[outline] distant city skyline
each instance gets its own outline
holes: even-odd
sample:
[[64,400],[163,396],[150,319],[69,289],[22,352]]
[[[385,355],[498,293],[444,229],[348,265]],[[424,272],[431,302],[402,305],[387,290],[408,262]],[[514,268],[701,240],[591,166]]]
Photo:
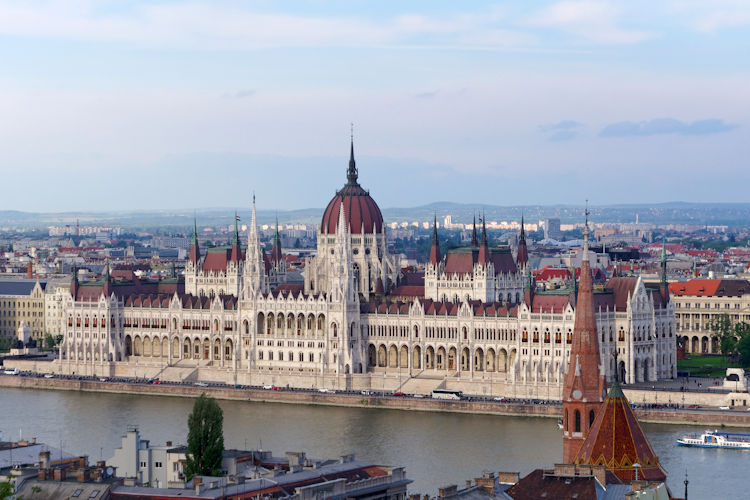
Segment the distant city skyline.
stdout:
[[42,211],[165,209],[216,206],[247,206],[254,190],[260,207],[271,210],[322,207],[345,181],[351,121],[361,183],[383,207],[413,207],[440,200],[493,205],[578,204],[587,197],[594,205],[675,201],[744,202],[750,173],[745,164],[750,151],[749,121],[750,75],[746,54],[750,51],[750,4],[734,1],[631,2],[586,0],[508,4],[431,2],[372,4],[361,2],[265,2],[248,5],[225,2],[68,2],[0,3],[0,56],[5,64],[0,79],[0,113],[9,118],[0,123],[0,168],[6,188],[0,210]]

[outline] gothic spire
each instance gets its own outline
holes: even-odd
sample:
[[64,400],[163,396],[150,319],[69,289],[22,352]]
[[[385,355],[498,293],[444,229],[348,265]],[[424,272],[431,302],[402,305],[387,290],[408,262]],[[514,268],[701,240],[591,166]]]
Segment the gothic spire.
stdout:
[[490,257],[488,244],[486,230],[485,216],[483,212],[482,217],[482,231],[480,249],[479,247],[478,261],[483,264],[490,262]]
[[594,421],[594,417],[605,395],[606,386],[605,377],[602,373],[595,314],[592,274],[588,258],[588,209],[586,209],[586,221],[584,231],[584,248],[579,281],[579,289],[576,300],[573,336],[567,373],[564,380],[563,397],[564,425],[563,452],[563,462],[571,464],[586,437]]
[[238,262],[242,259],[240,240],[239,241],[238,223],[239,217],[235,211],[234,236],[232,246],[231,255],[230,259],[234,262]]
[[193,240],[190,251],[190,261],[197,265],[200,258],[200,253],[198,241],[197,230],[197,220],[194,215],[194,225]]
[[478,241],[476,227],[476,216],[475,214],[473,218],[472,233],[471,246],[473,247],[477,247],[478,245]]
[[435,214],[433,225],[433,230],[431,247],[430,254],[430,263],[436,266],[438,265],[441,259],[438,237],[437,228],[436,216]]
[[524,217],[522,213],[521,230],[519,238],[518,245],[516,260],[518,267],[526,267],[528,260],[528,252],[525,235],[524,222]]
[[347,172],[347,180],[349,185],[358,185],[358,170],[357,170],[354,156],[353,139],[353,123],[352,125],[352,129],[350,147],[350,157],[349,164]]

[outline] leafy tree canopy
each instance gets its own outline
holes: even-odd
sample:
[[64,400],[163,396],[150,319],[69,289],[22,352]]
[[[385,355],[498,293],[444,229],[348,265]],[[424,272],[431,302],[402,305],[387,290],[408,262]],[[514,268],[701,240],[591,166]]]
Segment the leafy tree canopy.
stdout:
[[223,430],[223,413],[215,399],[203,393],[195,401],[193,410],[188,419],[188,433],[185,475],[187,480],[191,480],[195,475],[217,476],[221,475],[222,454],[224,449]]

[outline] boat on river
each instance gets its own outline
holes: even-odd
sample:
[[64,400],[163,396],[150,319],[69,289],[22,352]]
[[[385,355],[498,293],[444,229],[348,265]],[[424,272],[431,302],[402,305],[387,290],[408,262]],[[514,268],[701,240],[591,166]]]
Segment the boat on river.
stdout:
[[747,449],[750,449],[750,434],[740,433],[733,433],[714,431],[706,431],[699,434],[690,434],[683,436],[677,440],[678,445],[685,446],[712,448]]

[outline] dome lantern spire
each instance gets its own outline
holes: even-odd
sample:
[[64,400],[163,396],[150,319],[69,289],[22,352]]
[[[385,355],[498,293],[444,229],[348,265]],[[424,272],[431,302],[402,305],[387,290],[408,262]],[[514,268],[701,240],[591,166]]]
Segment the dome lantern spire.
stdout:
[[353,139],[353,122],[351,125],[350,148],[350,157],[349,164],[347,172],[347,180],[349,185],[358,185],[358,172],[356,167],[356,163],[354,158]]

